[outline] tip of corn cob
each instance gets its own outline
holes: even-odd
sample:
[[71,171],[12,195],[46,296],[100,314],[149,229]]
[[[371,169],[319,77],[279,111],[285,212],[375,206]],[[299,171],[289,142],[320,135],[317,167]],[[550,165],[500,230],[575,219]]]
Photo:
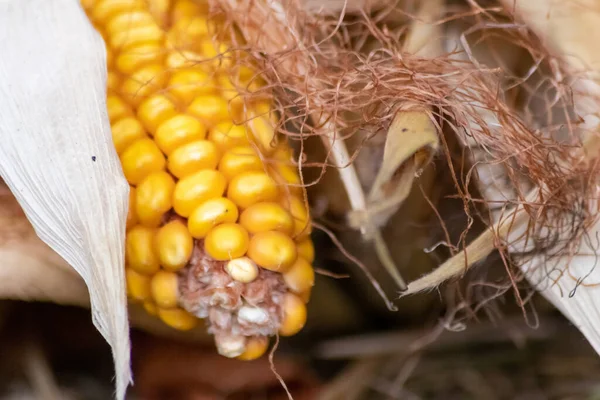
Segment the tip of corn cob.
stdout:
[[267,101],[247,99],[236,90],[240,87],[256,89],[257,82],[251,69],[237,64],[226,43],[214,40],[215,22],[210,20],[205,4],[190,0],[83,0],[83,5],[91,21],[104,38],[107,52],[107,105],[115,147],[120,157],[124,174],[131,186],[126,248],[126,276],[129,299],[143,304],[147,311],[175,329],[186,330],[194,328],[200,319],[205,319],[221,355],[248,360],[260,357],[268,348],[268,337],[278,334],[285,336],[297,334],[306,323],[306,305],[314,280],[314,250],[310,237],[310,217],[304,201],[298,174],[291,161],[291,148],[276,135],[274,112]]

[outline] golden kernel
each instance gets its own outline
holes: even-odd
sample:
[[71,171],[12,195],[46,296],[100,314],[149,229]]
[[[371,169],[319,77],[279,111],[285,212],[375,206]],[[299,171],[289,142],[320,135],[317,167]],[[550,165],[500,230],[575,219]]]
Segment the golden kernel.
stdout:
[[292,194],[298,195],[302,195],[303,189],[301,180],[296,167],[289,165],[278,164],[274,166],[272,165],[269,166],[268,171],[269,173],[278,184],[283,187],[282,191],[287,191]]
[[191,15],[197,15],[208,14],[208,8],[205,2],[201,2],[196,0],[177,0],[174,5],[172,11],[172,17],[174,22],[175,22],[181,19],[187,19]]
[[246,171],[263,171],[264,169],[263,163],[252,147],[234,147],[234,148],[227,150],[222,157],[218,167],[219,171],[223,173],[226,178],[230,180],[235,176]]
[[231,181],[227,193],[227,197],[229,198],[241,208],[245,209],[256,203],[263,202],[276,201],[279,194],[276,184],[266,173],[258,171],[248,171],[235,176]]
[[127,292],[129,297],[135,300],[140,301],[144,301],[150,299],[151,295],[151,280],[150,276],[144,275],[137,272],[131,268],[126,268],[126,278]]
[[257,359],[264,355],[269,345],[269,341],[267,337],[261,336],[249,338],[246,343],[246,349],[243,354],[242,354],[236,358],[240,360],[249,361]]
[[119,75],[114,72],[110,71],[109,71],[107,75],[107,89],[110,94],[118,93],[120,88],[121,83],[121,79]]
[[195,52],[187,50],[171,50],[168,55],[165,62],[168,69],[173,70],[182,70],[188,68],[200,68],[208,72],[210,71],[210,69],[205,61],[205,57]]
[[248,249],[247,255],[260,266],[266,269],[278,272],[285,272],[293,265],[297,258],[297,254],[296,245],[290,237],[280,232],[274,231],[256,233],[251,239]]
[[111,36],[121,32],[131,30],[145,25],[154,24],[154,19],[147,11],[139,10],[130,10],[116,14],[110,18],[105,25],[105,33]]
[[136,205],[136,214],[140,222],[144,225],[150,227],[158,227],[164,214],[171,209],[173,193],[175,186],[175,182],[171,175],[164,171],[159,171],[149,175],[137,186]]
[[315,257],[315,251],[313,242],[310,238],[306,238],[297,242],[297,247],[298,255],[302,257],[310,263],[313,264]]
[[212,142],[205,140],[198,140],[179,147],[168,156],[167,167],[172,174],[181,179],[198,171],[204,169],[215,169],[217,165],[219,156],[217,148]]
[[125,117],[115,122],[112,126],[112,137],[115,148],[118,154],[120,154],[134,142],[140,139],[146,138],[147,136],[143,126],[141,124],[135,117]]
[[173,328],[178,330],[185,331],[189,330],[193,328],[197,325],[199,321],[196,317],[184,310],[180,308],[173,308],[165,309],[158,307],[158,315],[161,320],[166,324]]
[[113,16],[119,13],[138,9],[143,10],[145,6],[145,0],[97,0],[92,8],[92,18],[98,23],[104,24]]
[[188,105],[196,98],[201,95],[215,92],[216,88],[215,83],[208,73],[199,68],[192,69],[175,71],[172,75],[167,85],[169,92],[184,105]]
[[270,154],[274,152],[277,145],[275,138],[275,133],[274,124],[265,116],[252,116],[248,121],[248,125],[252,133],[253,140],[260,148],[262,154]]
[[141,24],[132,29],[128,29],[124,31],[116,32],[108,37],[107,40],[112,48],[118,48],[122,50],[142,44],[147,43],[160,42],[164,40],[165,33],[159,26],[154,23],[149,23],[145,24]]
[[308,304],[310,301],[312,290],[310,289],[306,291],[299,294],[298,295],[305,304]]
[[159,270],[159,261],[154,252],[154,238],[155,232],[153,229],[138,225],[128,231],[126,237],[126,260],[130,268],[141,274],[153,274]]
[[246,128],[241,125],[234,125],[230,122],[223,122],[211,129],[209,134],[209,138],[221,151],[225,151],[233,147],[248,145],[248,140],[246,134]]
[[187,218],[199,204],[209,199],[214,198],[221,197],[225,191],[226,185],[226,179],[220,172],[213,170],[201,170],[178,181],[175,188],[173,206],[176,212],[180,215]]
[[130,48],[122,52],[116,59],[116,66],[119,71],[124,74],[131,74],[142,67],[151,64],[156,64],[161,63],[165,53],[164,49],[159,43],[146,43],[141,45]]
[[309,236],[312,230],[309,213],[305,205],[304,199],[294,196],[284,196],[281,201],[282,205],[287,208],[294,218],[294,236],[296,240],[301,240]]
[[174,102],[164,95],[157,94],[152,96],[151,96],[142,102],[139,106],[137,113],[138,117],[148,132],[153,136],[160,124],[177,113]]
[[240,224],[252,234],[268,231],[278,231],[290,236],[294,226],[294,222],[290,213],[277,203],[271,202],[261,202],[253,205],[244,210],[240,217]]
[[189,217],[188,222],[188,230],[194,238],[200,239],[204,238],[213,227],[222,223],[231,223],[236,222],[239,214],[236,205],[228,199],[220,197],[204,201],[196,207]]
[[159,229],[155,239],[156,250],[160,263],[164,269],[171,271],[176,271],[187,265],[192,254],[194,243],[185,223],[178,220],[174,220],[166,224]]
[[121,160],[123,172],[129,183],[133,185],[139,184],[145,177],[154,172],[160,171],[164,169],[166,163],[165,158],[153,140],[147,138],[138,140],[128,147],[121,155]]
[[250,258],[246,257],[241,257],[230,260],[226,265],[225,269],[231,277],[235,280],[239,282],[245,283],[249,283],[253,281],[258,277],[259,271],[258,266]]
[[151,284],[151,291],[152,297],[157,306],[161,308],[172,308],[178,305],[179,292],[178,285],[178,278],[176,273],[165,271],[159,271],[152,277]]
[[125,101],[118,96],[113,94],[107,96],[107,109],[110,121],[112,123],[124,117],[132,115],[132,111]]
[[307,310],[304,301],[296,295],[289,293],[285,293],[283,301],[283,308],[284,316],[278,333],[282,336],[292,336],[299,332],[305,325],[307,317]]
[[190,114],[198,118],[208,126],[213,126],[221,122],[230,118],[227,101],[223,97],[215,95],[203,95],[196,98],[189,106],[187,110]]
[[167,81],[168,75],[165,71],[163,66],[159,64],[152,64],[141,68],[127,77],[121,87],[121,91],[125,97],[135,105],[139,105],[143,101],[149,96],[162,89],[165,87]]
[[167,45],[172,48],[185,49],[193,47],[198,47],[196,44],[209,34],[209,23],[205,17],[205,16],[197,14],[188,14],[182,18],[178,18],[171,28],[168,34]]
[[155,140],[160,149],[168,156],[179,147],[193,141],[205,139],[206,133],[206,129],[202,123],[195,118],[184,114],[180,114],[170,118],[160,124],[155,134]]
[[315,275],[314,270],[310,263],[302,257],[298,257],[296,261],[283,275],[284,281],[291,290],[296,293],[302,293],[311,289],[314,285]]
[[216,226],[210,230],[205,239],[204,243],[206,252],[215,260],[224,261],[229,260],[243,256],[248,249],[249,240],[249,236],[246,230],[238,224],[232,223],[225,223]]

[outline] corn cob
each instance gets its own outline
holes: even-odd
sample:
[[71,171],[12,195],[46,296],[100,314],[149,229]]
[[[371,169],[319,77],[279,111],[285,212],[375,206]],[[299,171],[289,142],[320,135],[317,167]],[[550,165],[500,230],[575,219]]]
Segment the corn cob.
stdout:
[[270,337],[276,334],[290,336],[301,330],[306,320],[306,306],[314,280],[313,262],[314,250],[310,237],[310,218],[299,185],[300,179],[291,163],[291,148],[275,134],[271,105],[264,100],[246,101],[236,91],[236,87],[256,85],[249,80],[255,73],[247,67],[235,67],[233,57],[225,54],[227,43],[214,41],[214,21],[208,21],[207,6],[193,0],[83,0],[82,4],[91,21],[105,40],[107,56],[107,105],[114,144],[131,189],[126,241],[126,280],[130,300],[141,303],[147,311],[175,329],[189,330],[204,319],[222,355],[248,360],[260,357],[267,349]]

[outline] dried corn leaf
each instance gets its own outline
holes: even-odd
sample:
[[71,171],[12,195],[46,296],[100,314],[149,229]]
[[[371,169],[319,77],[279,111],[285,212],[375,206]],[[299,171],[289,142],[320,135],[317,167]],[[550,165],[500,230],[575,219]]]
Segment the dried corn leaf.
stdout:
[[7,0],[0,3],[0,40],[3,54],[0,60],[0,126],[2,141],[0,148],[0,174],[15,196],[39,237],[61,256],[81,275],[89,290],[91,301],[93,322],[112,348],[116,372],[116,394],[119,399],[123,398],[130,379],[128,322],[123,272],[125,227],[128,197],[128,188],[112,143],[105,102],[106,68],[104,43],[87,18],[77,0]]

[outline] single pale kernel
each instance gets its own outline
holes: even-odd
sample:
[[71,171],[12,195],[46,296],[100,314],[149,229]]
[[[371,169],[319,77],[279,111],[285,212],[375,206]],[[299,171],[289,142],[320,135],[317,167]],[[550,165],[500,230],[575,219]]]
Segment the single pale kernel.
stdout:
[[135,105],[139,105],[143,101],[149,96],[162,89],[166,86],[168,75],[163,66],[159,64],[152,64],[141,68],[127,77],[121,87],[121,91],[125,97]]
[[160,149],[168,156],[179,147],[194,141],[204,139],[206,135],[206,129],[204,125],[194,117],[184,114],[180,114],[172,117],[160,124],[155,134],[155,140]]
[[135,187],[130,186],[129,195],[129,202],[127,218],[126,223],[126,230],[128,230],[137,224],[136,207],[136,191]]
[[187,110],[190,114],[198,118],[208,126],[213,126],[230,118],[227,101],[223,97],[216,95],[203,95],[196,98],[189,106]]
[[151,301],[145,301],[143,304],[143,306],[145,310],[149,315],[156,316],[157,314],[157,308],[156,304]]
[[279,195],[278,189],[276,184],[266,173],[258,171],[248,171],[240,174],[231,179],[226,196],[243,209],[247,208],[256,203],[261,202],[276,201]]
[[296,293],[302,293],[308,290],[314,286],[315,275],[314,270],[310,263],[302,257],[298,257],[296,261],[283,275],[284,281],[291,290]]
[[141,123],[135,117],[125,117],[112,124],[112,133],[113,143],[118,154],[120,154],[135,141],[147,137],[145,130]]
[[259,358],[266,353],[269,345],[269,341],[267,337],[263,336],[258,336],[256,337],[252,337],[247,339],[246,343],[245,350],[237,359],[241,360],[248,361],[254,360]]
[[200,66],[199,68],[187,69],[173,72],[171,77],[167,84],[168,90],[170,93],[184,105],[189,105],[197,96],[213,93],[216,91],[216,85],[214,81],[207,72],[203,71]]
[[294,226],[294,222],[291,214],[280,205],[273,202],[261,202],[253,205],[244,210],[240,216],[240,224],[251,234],[268,231],[279,231],[290,236]]
[[141,274],[137,272],[131,268],[126,268],[126,276],[127,292],[129,297],[135,300],[140,301],[145,301],[151,298],[151,280],[150,276]]
[[185,223],[178,220],[172,220],[159,229],[155,238],[155,244],[156,250],[160,263],[164,269],[171,271],[176,271],[184,267],[189,261],[192,254],[194,243]]
[[195,238],[200,239],[204,238],[213,227],[222,223],[232,223],[237,221],[239,213],[236,205],[230,199],[220,197],[207,200],[198,205],[191,214],[188,219],[188,229],[191,235]]
[[214,198],[221,197],[225,191],[226,185],[226,179],[220,172],[213,170],[201,170],[178,181],[175,188],[173,203],[173,207],[178,214],[186,218],[189,217],[193,210],[201,203],[209,199]]
[[293,235],[296,240],[301,240],[309,236],[312,230],[309,213],[305,205],[305,201],[297,196],[282,196],[281,204],[286,208],[287,208],[294,218],[294,231]]
[[175,176],[180,179],[204,169],[215,169],[219,160],[219,156],[217,148],[212,142],[205,140],[199,140],[181,146],[168,155],[167,166],[168,170]]
[[113,123],[118,120],[125,117],[133,114],[132,110],[126,102],[117,95],[112,94],[107,96],[107,109],[109,117],[110,122]]
[[141,24],[132,29],[128,29],[124,31],[114,33],[114,34],[107,37],[108,42],[112,48],[118,48],[122,50],[145,43],[154,43],[163,41],[165,36],[164,31],[159,26],[154,23],[148,23],[146,24]]
[[313,264],[315,257],[315,251],[313,242],[310,238],[306,238],[297,242],[297,247],[298,255],[302,257],[310,263]]
[[159,261],[154,252],[154,240],[155,230],[139,225],[137,225],[128,231],[126,237],[126,261],[130,268],[141,274],[152,274],[157,272],[160,268]]
[[260,266],[266,269],[278,272],[285,272],[293,265],[297,258],[297,252],[295,243],[290,237],[280,232],[274,231],[256,233],[251,239],[247,252],[247,256]]
[[165,309],[158,307],[158,315],[161,320],[166,324],[175,329],[184,331],[189,330],[193,328],[197,325],[199,321],[196,317],[184,310],[180,308],[173,308]]
[[242,324],[251,324],[264,325],[269,322],[269,315],[264,308],[250,305],[244,305],[239,309],[237,313],[237,317],[238,321]]
[[151,291],[152,297],[157,306],[161,308],[172,308],[178,305],[179,290],[178,287],[178,278],[176,273],[165,271],[159,271],[152,277],[151,284]]
[[282,336],[292,336],[299,332],[305,326],[307,315],[307,310],[304,301],[296,295],[291,293],[285,293],[283,301],[283,306],[284,316],[278,333]]
[[125,11],[136,10],[136,9],[143,10],[145,7],[145,0],[97,0],[91,9],[92,11],[92,17],[98,24],[104,24],[114,15]]
[[204,245],[206,251],[213,259],[221,261],[229,260],[243,256],[248,249],[249,241],[249,236],[247,231],[239,225],[234,223],[225,223],[216,226],[210,230],[205,239]]
[[138,140],[128,147],[121,155],[121,161],[123,172],[129,183],[133,185],[139,184],[145,177],[154,172],[160,171],[164,169],[166,163],[165,158],[153,140],[147,138]]
[[139,105],[137,113],[138,117],[148,132],[153,136],[158,127],[162,122],[175,115],[177,112],[174,102],[164,95],[160,94],[151,96]]
[[246,340],[244,336],[240,334],[221,334],[215,337],[215,344],[217,348],[217,352],[222,356],[229,358],[234,358],[240,356],[244,352],[246,344]]
[[124,74],[131,74],[142,67],[147,65],[160,63],[165,56],[164,48],[158,43],[147,43],[130,48],[120,53],[116,60],[116,66],[119,71]]
[[154,24],[154,20],[151,14],[146,11],[140,10],[127,10],[129,11],[122,12],[115,15],[108,20],[105,25],[105,32],[110,36],[120,32],[126,31],[150,24]]
[[225,151],[231,148],[235,147],[248,145],[248,140],[246,134],[246,128],[241,125],[235,125],[230,122],[223,122],[211,129],[209,135],[209,140],[216,144],[221,151]]
[[250,147],[235,147],[226,151],[220,161],[218,168],[229,181],[235,176],[246,171],[263,171],[264,169],[263,162],[256,153],[255,150]]
[[258,266],[250,258],[246,257],[241,257],[230,260],[225,266],[225,269],[231,277],[235,280],[239,282],[245,283],[249,283],[253,281],[258,277],[259,271]]
[[151,227],[158,227],[164,214],[171,209],[172,205],[173,192],[175,187],[175,182],[171,175],[164,171],[159,171],[148,175],[145,179],[141,181],[137,187],[136,204],[136,214],[141,224]]

